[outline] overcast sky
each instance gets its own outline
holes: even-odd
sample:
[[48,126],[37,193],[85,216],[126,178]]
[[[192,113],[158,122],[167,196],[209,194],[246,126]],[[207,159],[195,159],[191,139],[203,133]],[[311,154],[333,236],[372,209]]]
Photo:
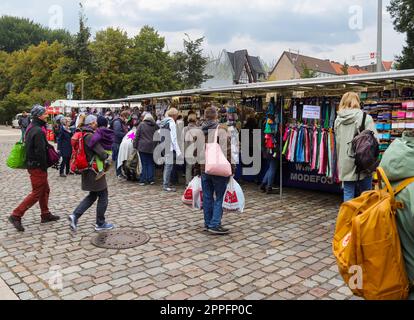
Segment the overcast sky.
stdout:
[[[377,0],[216,0],[87,0],[82,1],[93,32],[110,26],[119,27],[127,31],[130,36],[135,35],[144,24],[152,25],[164,36],[171,51],[181,50],[184,33],[188,33],[193,38],[205,36],[204,50],[208,53],[218,54],[223,48],[229,51],[247,48],[251,55],[258,55],[268,63],[276,61],[284,50],[294,49],[299,50],[302,54],[354,64],[369,64],[367,60],[352,61],[352,56],[363,57],[376,50],[376,12]],[[46,26],[61,26],[75,33],[78,28],[78,0],[39,0],[35,1],[17,0],[0,0],[0,15],[9,15],[27,17]],[[390,1],[384,0],[383,21],[384,21],[383,50],[384,60],[392,60],[395,55],[400,54],[404,41],[404,36],[394,31],[390,17],[385,7]]]

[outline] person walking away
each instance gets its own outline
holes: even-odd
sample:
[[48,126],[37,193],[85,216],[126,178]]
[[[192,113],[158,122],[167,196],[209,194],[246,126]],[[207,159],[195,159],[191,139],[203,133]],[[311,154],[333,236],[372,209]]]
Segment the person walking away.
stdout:
[[62,162],[60,168],[60,177],[67,177],[70,171],[70,160],[72,153],[72,149],[71,140],[72,134],[70,129],[68,120],[65,118],[61,120],[61,127],[57,138],[58,144],[58,149],[62,158]]
[[[178,117],[178,109],[172,108],[167,111],[166,116],[162,121],[160,125],[161,130],[168,130],[170,142],[169,150],[165,150],[165,162],[163,176],[163,190],[167,192],[175,192],[177,189],[170,187],[171,177],[172,173],[176,159],[181,156],[181,151],[179,145],[178,145],[176,121]],[[168,144],[166,147],[168,148]]]
[[154,141],[154,136],[159,128],[156,124],[153,116],[148,112],[144,117],[143,121],[138,125],[137,132],[135,136],[134,143],[134,147],[139,153],[142,165],[142,171],[140,179],[140,185],[144,186],[147,184],[154,185],[155,163],[153,157],[153,153],[156,146],[156,141]]
[[[100,144],[108,155],[108,156],[112,157],[112,147],[114,139],[114,131],[108,128],[108,120],[102,116],[97,116],[97,124],[98,128],[97,128],[89,142],[89,148],[93,150],[96,144]],[[96,180],[101,179],[105,174],[105,170],[108,170],[108,168],[105,168],[104,163],[99,157],[95,157],[96,162],[98,171],[96,176]]]
[[[222,227],[222,220],[223,210],[222,206],[224,197],[229,180],[229,177],[214,176],[205,173],[205,164],[201,163],[199,169],[201,174],[203,195],[203,208],[204,214],[205,230],[213,234],[223,235],[229,233],[228,229]],[[205,110],[205,121],[201,127],[206,139],[205,143],[211,143],[213,139],[215,131],[219,130],[218,135],[220,146],[224,154],[229,162],[232,163],[231,144],[231,139],[224,125],[220,125],[218,121],[218,112],[215,106],[209,107]],[[205,158],[205,148],[201,158],[201,159]],[[234,175],[234,165],[232,165],[232,171]]]
[[[108,206],[108,188],[105,175],[100,179],[96,181],[96,171],[89,169],[82,172],[81,176],[82,184],[82,190],[89,192],[88,196],[83,200],[68,218],[70,222],[70,227],[73,232],[77,232],[78,222],[81,216],[98,200],[97,205],[95,231],[102,231],[114,229],[114,225],[106,222],[105,214]],[[91,163],[97,157],[109,164],[110,157],[100,143],[96,143],[92,150],[89,146],[93,135],[98,126],[97,121],[97,117],[93,115],[89,115],[85,120],[85,124],[82,129],[86,156],[89,163]]]
[[31,122],[29,117],[26,111],[23,111],[22,115],[19,120],[18,123],[20,127],[22,136],[21,137],[21,141],[24,142],[25,142],[25,137],[26,131]]
[[[191,181],[193,178],[193,174],[194,164],[190,164],[187,160],[187,151],[192,143],[195,141],[196,137],[196,133],[195,131],[200,129],[197,126],[197,117],[195,113],[193,113],[188,116],[188,126],[185,127],[183,132],[184,140],[185,138],[184,145],[184,154],[186,158],[186,184],[188,185]],[[192,157],[196,158],[196,156],[195,151],[192,155]]]
[[9,218],[9,222],[20,232],[24,232],[24,228],[21,221],[26,211],[38,202],[41,210],[41,223],[47,223],[59,220],[59,216],[51,214],[48,205],[50,189],[48,182],[48,143],[46,137],[46,122],[48,115],[45,108],[39,105],[35,105],[31,110],[32,122],[27,129],[26,134],[26,156],[27,166],[30,177],[32,187],[32,191],[14,211]]
[[[397,221],[397,227],[399,235],[407,273],[409,281],[411,284],[411,290],[408,300],[414,300],[414,223],[414,184],[411,184],[396,196],[396,201],[403,203],[403,207],[397,209],[396,219]],[[405,131],[401,138],[395,140],[389,147],[384,154],[380,165],[384,170],[393,187],[397,186],[403,181],[414,176],[414,131]]]
[[116,166],[116,174],[119,180],[120,179],[124,179],[125,177],[122,173],[122,171],[121,166],[118,166],[118,156],[120,145],[121,144],[124,137],[128,132],[128,128],[127,121],[130,115],[128,111],[122,111],[119,117],[113,120],[112,124],[112,128],[115,136],[114,141],[112,148],[112,160],[115,162]]
[[[358,196],[359,194],[372,189],[372,175],[364,173],[357,175],[355,160],[352,156],[351,144],[354,138],[358,133],[363,121],[364,112],[360,108],[360,99],[357,93],[353,92],[348,92],[343,96],[339,106],[338,116],[335,122],[336,149],[338,162],[339,178],[343,183],[344,195],[344,203]],[[366,115],[365,128],[374,132],[375,136],[378,137],[374,121],[370,115]]]

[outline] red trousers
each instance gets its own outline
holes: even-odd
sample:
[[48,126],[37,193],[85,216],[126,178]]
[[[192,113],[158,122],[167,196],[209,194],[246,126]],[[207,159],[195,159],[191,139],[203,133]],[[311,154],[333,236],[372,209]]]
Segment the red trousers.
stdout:
[[29,169],[30,178],[32,186],[32,191],[14,211],[12,215],[18,218],[22,218],[25,212],[38,202],[40,206],[41,212],[41,216],[47,216],[50,212],[48,206],[49,196],[50,190],[48,182],[48,173],[40,169]]

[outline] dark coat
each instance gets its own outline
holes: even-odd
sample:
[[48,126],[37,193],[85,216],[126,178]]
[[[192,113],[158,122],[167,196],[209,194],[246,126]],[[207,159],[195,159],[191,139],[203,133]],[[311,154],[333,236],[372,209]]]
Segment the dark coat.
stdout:
[[18,123],[21,128],[25,128],[26,129],[29,125],[31,122],[30,118],[28,117],[30,116],[21,116],[18,122]]
[[154,135],[159,128],[157,124],[153,121],[148,120],[141,122],[137,129],[137,131],[134,142],[134,148],[140,152],[147,153],[153,153],[157,144],[156,140],[154,143]]
[[[107,189],[107,184],[105,176],[97,181],[95,180],[96,176],[96,172],[90,169],[82,172],[82,190],[92,192],[98,192]],[[94,131],[89,127],[84,127],[82,131],[86,134],[84,140],[84,147],[88,162],[92,161],[92,158],[95,156],[99,157],[101,160],[105,161],[108,157],[108,155],[103,148],[98,142],[93,149],[89,149],[88,145],[93,135]]]
[[114,133],[115,135],[114,144],[121,144],[124,137],[128,132],[128,125],[120,118],[118,118],[114,120],[112,124]]
[[71,138],[72,136],[71,132],[68,132],[65,128],[61,127],[59,131],[59,133],[57,137],[58,146],[58,150],[59,150],[62,157],[66,157],[66,158],[71,156],[72,152]]
[[48,163],[47,159],[48,155],[48,147],[49,145],[46,138],[46,122],[43,121],[37,118],[34,118],[27,134],[25,142],[26,144],[26,149],[27,169],[37,169],[39,168],[46,172],[48,168]]

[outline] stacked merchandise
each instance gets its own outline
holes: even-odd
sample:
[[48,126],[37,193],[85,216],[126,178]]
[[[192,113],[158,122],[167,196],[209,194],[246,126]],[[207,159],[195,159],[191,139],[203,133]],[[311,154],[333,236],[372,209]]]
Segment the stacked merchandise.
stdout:
[[[336,107],[338,103],[338,99],[334,98],[309,98],[304,100],[296,99],[292,99],[292,111],[290,124],[286,126],[283,139],[284,143],[283,150],[283,154],[289,162],[302,163],[310,166],[311,170],[315,170],[321,175],[325,175],[329,178],[339,181],[338,176],[338,170],[335,135],[333,130],[336,117]],[[320,106],[320,111],[319,118],[313,119],[308,119],[304,118],[304,110],[305,106]]]
[[276,104],[274,98],[272,98],[269,104],[267,109],[266,116],[264,131],[264,144],[265,152],[276,159],[277,154],[276,149],[277,151],[277,129],[279,124],[278,117],[276,117],[277,112],[276,111]]
[[228,126],[236,126],[238,120],[237,107],[234,105],[229,105],[227,108],[227,122]]
[[244,106],[252,108],[257,112],[259,112],[259,113],[263,111],[263,102],[262,97],[258,96],[254,97],[246,97],[242,99],[242,106]]
[[380,144],[380,158],[389,146],[396,138],[400,138],[404,130],[414,129],[414,101],[409,100],[413,95],[413,91],[410,87],[402,90],[401,95],[394,90],[392,91],[385,91],[378,94],[375,100],[366,101],[363,108],[365,112],[371,115],[374,119],[379,136]]

